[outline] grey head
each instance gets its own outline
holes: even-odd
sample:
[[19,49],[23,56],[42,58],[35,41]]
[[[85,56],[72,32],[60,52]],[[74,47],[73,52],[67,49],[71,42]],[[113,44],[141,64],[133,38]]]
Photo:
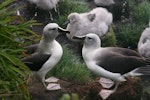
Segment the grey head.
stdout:
[[59,27],[57,23],[50,23],[46,25],[43,30],[43,39],[47,41],[55,39],[59,34],[61,32],[69,33],[70,32],[66,30],[60,27]]
[[93,33],[90,33],[86,35],[84,42],[84,46],[89,47],[95,48],[99,48],[101,44],[101,40],[100,40],[99,36]]
[[90,33],[84,36],[76,36],[72,37],[75,39],[82,40],[83,41],[84,39],[84,46],[88,48],[99,48],[101,45],[101,41],[98,35],[93,33]]

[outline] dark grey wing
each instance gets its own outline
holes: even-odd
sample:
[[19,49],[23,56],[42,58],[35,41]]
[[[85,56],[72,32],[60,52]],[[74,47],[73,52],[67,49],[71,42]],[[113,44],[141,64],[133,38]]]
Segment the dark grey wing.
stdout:
[[24,47],[26,51],[27,54],[31,54],[35,52],[37,50],[38,46],[38,44],[35,44],[27,46]]
[[113,47],[107,47],[110,51],[115,52],[116,52],[125,56],[133,56],[142,57],[139,53],[133,50],[125,48]]
[[115,73],[119,73],[124,74],[129,72],[135,69],[135,68],[144,66],[150,64],[150,61],[142,58],[141,57],[131,56],[126,56],[114,53],[109,53],[109,52],[104,55],[96,58],[96,64],[102,67],[107,70]]
[[49,54],[44,54],[34,53],[34,54],[28,57],[22,59],[22,63],[23,61],[27,67],[28,66],[30,69],[30,70],[34,71],[38,71],[42,66],[49,58],[51,55]]

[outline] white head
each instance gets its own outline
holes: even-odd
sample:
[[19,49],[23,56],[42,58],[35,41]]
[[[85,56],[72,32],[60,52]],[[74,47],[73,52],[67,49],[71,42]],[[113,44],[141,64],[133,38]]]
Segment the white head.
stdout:
[[89,47],[95,48],[99,48],[101,44],[101,40],[100,40],[99,36],[93,33],[88,33],[90,34],[87,34],[84,40],[84,46]]
[[59,25],[55,23],[50,23],[46,25],[43,30],[43,38],[44,40],[49,41],[55,39],[59,34],[59,32],[67,32],[67,33],[70,31],[65,31],[67,30],[60,28],[62,27],[57,26]]
[[71,24],[76,22],[79,21],[80,17],[80,15],[79,14],[75,12],[76,13],[72,13],[69,15],[68,16],[69,23],[71,23]]
[[90,33],[84,36],[76,36],[72,37],[75,39],[82,40],[83,41],[84,39],[84,47],[89,48],[94,48],[92,49],[99,48],[101,45],[101,41],[98,35],[93,33]]

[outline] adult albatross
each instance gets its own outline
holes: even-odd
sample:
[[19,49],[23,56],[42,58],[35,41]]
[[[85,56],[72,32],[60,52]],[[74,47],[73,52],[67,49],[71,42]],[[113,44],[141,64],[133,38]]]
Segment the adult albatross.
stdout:
[[[150,60],[143,58],[135,51],[128,49],[116,47],[100,47],[101,43],[100,38],[95,34],[91,33],[84,36],[74,36],[74,38],[82,40],[84,40],[84,44],[82,50],[82,55],[85,62],[89,70],[95,74],[96,74],[99,76],[110,79],[116,82],[117,84],[114,89],[114,90],[111,91],[111,93],[115,92],[120,82],[126,81],[125,76],[134,76],[143,75],[142,70],[144,73],[144,67],[143,67],[141,72],[140,67],[150,65]],[[100,94],[102,97],[101,93],[100,91]],[[106,99],[105,96],[104,99]]]
[[59,27],[58,24],[54,23],[50,23],[48,24],[44,27],[43,32],[42,38],[39,43],[40,44],[33,45],[26,47],[26,49],[31,51],[30,53],[34,52],[34,53],[27,57],[22,59],[22,60],[25,64],[26,65],[30,68],[34,75],[36,75],[43,84],[46,89],[48,90],[48,88],[46,86],[45,81],[45,77],[48,71],[50,71],[58,62],[61,59],[63,52],[61,45],[54,39],[59,35],[59,32],[69,32]]

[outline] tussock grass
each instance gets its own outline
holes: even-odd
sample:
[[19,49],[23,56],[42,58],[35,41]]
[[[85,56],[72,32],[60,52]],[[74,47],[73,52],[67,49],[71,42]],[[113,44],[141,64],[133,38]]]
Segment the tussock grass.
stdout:
[[127,24],[123,26],[122,25],[119,29],[119,31],[120,32],[116,33],[117,43],[117,45],[125,48],[136,49],[137,47],[138,42],[141,34],[144,29],[145,26],[143,25],[131,24]]
[[82,82],[89,81],[91,79],[91,75],[90,71],[89,71],[84,63],[72,52],[64,45],[63,46],[63,55],[60,61],[48,74],[48,76],[52,76],[52,75],[61,79],[73,81],[78,82]]
[[150,20],[150,2],[147,0],[144,1],[136,6],[135,5],[134,11],[132,17],[133,17],[133,21],[137,23],[138,24],[142,24],[147,25],[147,24]]
[[[32,31],[27,28],[28,27],[35,24],[35,21],[30,21],[24,22],[21,17],[14,15],[14,12],[15,14],[17,8],[10,7],[12,6],[10,5],[15,1],[13,0],[4,0],[0,5],[0,47],[0,99],[3,100],[7,99],[8,100],[12,99],[15,100],[23,99],[27,100],[30,99],[27,89],[26,82],[25,84],[24,80],[26,76],[25,71],[29,73],[30,73],[29,69],[21,62],[20,57],[21,57],[20,55],[23,50],[22,46],[23,44],[23,40],[28,38],[30,37],[26,36],[26,32],[32,33],[32,35],[34,34]],[[19,24],[18,24],[15,22],[19,20]]]
[[109,32],[106,36],[102,37],[101,42],[102,40],[102,47],[112,46],[116,46],[117,41],[116,38],[115,34],[112,27],[110,27]]
[[58,23],[61,27],[66,28],[66,25],[63,24],[67,21],[67,16],[71,13],[75,12],[79,13],[88,12],[90,10],[85,2],[85,0],[63,0],[59,2],[59,9],[58,7],[59,11],[59,16],[56,16],[56,19],[55,17],[54,22]]

